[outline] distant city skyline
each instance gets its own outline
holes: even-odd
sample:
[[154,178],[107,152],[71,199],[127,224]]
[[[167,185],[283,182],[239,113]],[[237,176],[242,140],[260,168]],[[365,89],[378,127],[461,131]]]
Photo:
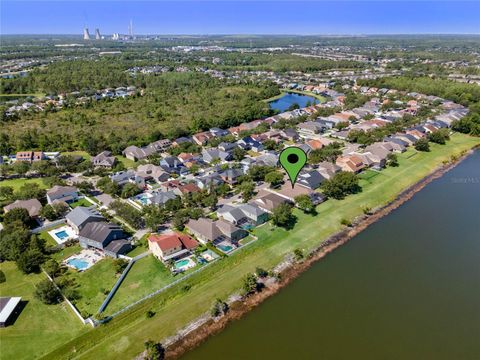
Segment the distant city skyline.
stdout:
[[82,35],[84,27],[88,27],[92,33],[98,27],[102,35],[116,33],[127,34],[129,25],[132,19],[135,34],[195,34],[284,34],[317,35],[339,34],[348,35],[371,34],[480,34],[480,22],[477,17],[480,12],[480,2],[448,1],[369,1],[308,1],[304,2],[278,1],[255,2],[249,1],[141,1],[137,2],[129,1],[6,1],[1,2],[1,34],[75,34]]

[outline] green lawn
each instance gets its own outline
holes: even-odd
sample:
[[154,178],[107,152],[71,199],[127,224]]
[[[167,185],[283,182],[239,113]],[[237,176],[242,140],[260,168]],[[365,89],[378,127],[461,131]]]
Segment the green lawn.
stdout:
[[141,244],[137,244],[139,245],[135,245],[133,249],[125,255],[131,257],[133,257],[132,258],[145,252],[149,250],[148,249],[145,245]]
[[[46,357],[50,359],[65,359],[75,350],[75,358],[88,359],[114,359],[119,357],[132,358],[142,351],[144,341],[148,339],[160,341],[164,338],[173,334],[185,325],[210,309],[216,298],[225,298],[240,288],[243,277],[249,272],[253,272],[257,266],[269,269],[279,262],[296,248],[310,250],[316,247],[329,236],[342,228],[340,222],[341,218],[350,219],[362,214],[362,209],[366,207],[375,208],[391,201],[403,190],[426,176],[450,157],[480,144],[480,139],[458,134],[454,134],[446,146],[432,144],[430,153],[419,153],[412,157],[416,150],[411,150],[398,156],[400,167],[384,169],[380,175],[362,181],[363,191],[341,201],[329,200],[317,207],[318,216],[305,215],[296,209],[295,213],[298,217],[295,229],[291,231],[275,228],[268,224],[255,230],[259,240],[237,252],[233,256],[223,258],[181,283],[158,295],[143,302],[106,324],[79,336],[61,346]],[[140,272],[123,285],[131,291],[136,276],[139,282],[151,277],[150,281],[156,281],[154,274]],[[147,319],[145,314],[149,309],[156,313],[153,318]],[[119,302],[123,295],[119,294]],[[112,308],[115,301],[115,296],[112,303]],[[108,308],[107,313],[112,310]]]
[[75,301],[75,305],[85,318],[90,315],[96,314],[98,309],[106,297],[105,291],[110,291],[117,279],[116,272],[113,263],[113,259],[109,258],[105,258],[90,268],[82,272],[78,272],[70,268],[66,276],[71,279],[74,279],[77,286],[76,288],[81,296],[81,299]]
[[35,274],[25,275],[19,271],[14,262],[5,262],[0,264],[0,269],[6,274],[6,282],[0,285],[0,296],[21,296],[26,305],[14,323],[0,331],[0,359],[29,359],[38,358],[52,350],[60,344],[70,340],[89,329],[89,327],[82,324],[65,302],[57,305],[46,305],[34,298],[34,285],[47,277],[42,274]]
[[71,151],[69,152],[62,152],[62,155],[69,155],[76,156],[80,156],[87,160],[90,160],[92,156],[85,151]]
[[120,155],[118,155],[114,157],[116,157],[117,161],[122,162],[126,169],[127,168],[135,168],[137,167],[137,163],[134,161],[126,158]]
[[63,223],[58,225],[41,232],[38,235],[40,238],[46,241],[47,246],[55,246],[59,244],[55,241],[55,240],[48,232],[54,229],[65,226]]
[[70,207],[74,208],[78,206],[89,207],[94,205],[89,201],[84,198],[81,198],[76,201],[70,204]]
[[20,178],[18,179],[14,179],[4,180],[0,181],[0,186],[9,186],[13,188],[15,192],[16,191],[23,185],[27,183],[35,183],[39,185],[41,189],[47,189],[47,187],[44,183],[42,178],[36,178],[28,179],[24,178]]
[[71,255],[79,253],[82,249],[79,244],[63,248],[62,250],[52,255],[52,259],[53,258],[59,262],[60,262],[71,256]]
[[154,291],[166,285],[179,278],[182,275],[173,276],[169,269],[166,268],[164,264],[152,255],[150,255],[135,262],[128,274],[107,308],[106,313],[112,313]]

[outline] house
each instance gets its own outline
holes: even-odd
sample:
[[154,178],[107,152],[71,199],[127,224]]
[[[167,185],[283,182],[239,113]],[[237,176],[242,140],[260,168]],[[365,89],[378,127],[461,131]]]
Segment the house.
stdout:
[[82,207],[84,206],[79,206],[74,208],[71,212],[67,214],[65,218],[66,218],[67,224],[73,228],[76,234],[79,234],[80,230],[87,224],[91,222],[101,222],[105,220],[102,215],[101,215],[96,211],[92,208]]
[[261,195],[254,200],[254,203],[261,209],[269,213],[272,213],[275,208],[284,203],[290,202],[288,200],[283,197],[273,193],[267,193],[263,195]]
[[[169,173],[165,172],[163,168],[159,166],[150,164],[139,165],[135,173],[135,176],[137,185],[141,185],[145,186],[145,182],[149,180],[153,180],[158,183],[160,183],[168,180],[170,177]],[[139,180],[137,183],[137,179]]]
[[230,134],[228,130],[221,129],[217,127],[215,127],[210,129],[210,133],[211,133],[213,137],[222,137]]
[[264,165],[273,167],[277,166],[279,157],[277,153],[273,152],[267,152],[255,158],[255,163],[258,165]]
[[122,153],[126,158],[135,161],[146,159],[148,157],[154,154],[156,152],[151,148],[140,148],[136,146],[128,146]]
[[112,154],[110,151],[104,151],[99,154],[91,159],[92,162],[95,167],[98,167],[111,168],[115,165],[116,159]]
[[164,152],[172,146],[172,142],[168,139],[161,139],[149,144],[147,147],[153,151],[157,153]]
[[288,128],[281,131],[281,134],[284,139],[291,141],[297,141],[299,138],[297,131],[291,128]]
[[208,163],[212,163],[212,162],[220,160],[222,162],[229,161],[232,159],[232,155],[229,153],[221,150],[217,148],[212,148],[208,149],[203,149],[202,152],[202,156],[204,161]]
[[51,204],[56,201],[62,201],[68,203],[75,202],[78,198],[78,190],[76,187],[55,185],[54,187],[47,191],[46,195],[48,204]]
[[309,137],[319,134],[325,130],[325,127],[321,124],[317,122],[313,121],[306,121],[308,122],[301,123],[297,125],[298,132],[300,136]]
[[187,170],[183,164],[177,157],[173,156],[168,156],[160,160],[160,165],[166,172],[170,173],[174,173],[181,174],[187,171]]
[[236,225],[240,225],[248,222],[256,226],[261,224],[267,221],[269,216],[267,212],[261,209],[255,204],[242,204],[238,206],[228,205],[223,205],[217,212],[217,216],[221,219],[228,221]]
[[9,320],[13,319],[12,314],[21,311],[18,306],[21,301],[21,297],[0,297],[0,328],[5,328],[9,324]]
[[35,161],[38,161],[46,159],[44,153],[40,151],[36,152],[32,151],[24,151],[22,152],[17,152],[16,155],[16,161],[23,161],[31,163]]
[[215,173],[204,176],[195,178],[196,185],[201,189],[207,189],[220,185],[224,183],[224,181],[219,174]]
[[172,191],[177,195],[182,196],[187,194],[192,193],[200,192],[201,190],[198,186],[193,183],[186,183],[188,184],[180,185],[174,190]]
[[31,199],[27,200],[17,200],[11,204],[8,205],[3,208],[5,213],[6,213],[13,209],[20,208],[26,209],[28,212],[30,217],[35,218],[39,216],[41,211],[42,207],[41,203],[36,199]]
[[317,164],[317,169],[320,174],[325,178],[327,179],[331,179],[334,175],[341,171],[341,168],[337,165],[333,163],[327,162],[319,162],[321,163]]
[[238,146],[242,148],[247,150],[250,149],[257,152],[263,151],[264,147],[263,146],[260,142],[255,140],[250,136],[247,136],[237,141]]
[[135,171],[131,170],[125,170],[127,171],[123,171],[117,172],[109,176],[111,180],[119,185],[123,185],[129,182],[131,180],[129,179],[134,179],[135,175]]
[[336,159],[336,164],[344,171],[357,173],[361,171],[361,170],[365,168],[365,165],[360,157],[356,155],[348,155],[344,156],[341,156]]
[[209,131],[204,132],[198,133],[192,136],[193,141],[198,145],[202,146],[205,145],[208,141],[214,137]]
[[106,255],[116,258],[120,255],[128,252],[131,248],[131,243],[127,240],[127,236],[119,226],[104,222],[87,222],[79,232],[79,242],[81,247],[86,248],[92,247],[101,250],[103,250]]
[[228,240],[232,242],[236,242],[249,234],[246,231],[224,220],[219,220],[215,221],[205,218],[200,218],[197,220],[191,219],[186,225],[186,227],[190,233],[194,235],[200,242],[204,244],[210,241],[213,242],[224,240]]
[[313,190],[317,189],[326,179],[319,171],[315,170],[311,170],[309,171],[302,171],[298,176],[296,185],[297,184],[307,188]]
[[237,183],[239,178],[245,174],[242,170],[243,169],[234,168],[230,168],[226,170],[225,170],[219,174],[222,180],[227,183],[231,185],[233,185]]
[[162,261],[167,261],[186,254],[199,245],[197,241],[189,236],[185,234],[175,232],[170,234],[153,234],[149,236],[148,240],[148,244],[149,248],[152,252],[155,257]]
[[221,151],[227,152],[231,151],[237,147],[238,146],[234,143],[225,142],[221,142],[218,146],[218,149],[223,150]]
[[154,204],[160,206],[164,206],[169,200],[173,200],[178,196],[172,191],[158,191],[153,193],[152,192],[152,197],[151,197],[147,200],[151,203],[149,204]]

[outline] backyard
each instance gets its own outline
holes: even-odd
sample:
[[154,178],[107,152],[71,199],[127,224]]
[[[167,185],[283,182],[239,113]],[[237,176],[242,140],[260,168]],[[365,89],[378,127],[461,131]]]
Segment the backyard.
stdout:
[[34,285],[47,277],[42,273],[25,275],[18,270],[14,262],[2,262],[0,266],[6,277],[6,282],[0,284],[0,296],[22,296],[22,301],[26,303],[15,323],[1,330],[1,344],[0,359],[26,359],[37,358],[54,349],[58,344],[63,343],[88,330],[89,328],[81,324],[66,303],[55,305],[45,305],[34,297]]

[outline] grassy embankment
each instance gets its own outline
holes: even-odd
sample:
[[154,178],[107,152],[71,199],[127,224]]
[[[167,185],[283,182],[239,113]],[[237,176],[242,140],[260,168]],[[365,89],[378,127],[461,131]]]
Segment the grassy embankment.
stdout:
[[[66,358],[75,348],[76,354],[75,358],[88,359],[125,357],[132,357],[143,350],[143,342],[148,339],[159,340],[173,334],[179,329],[209,309],[216,298],[225,298],[240,287],[243,276],[258,266],[270,268],[279,262],[296,248],[308,250],[315,248],[325,239],[342,228],[340,222],[341,218],[352,219],[361,214],[364,207],[374,208],[392,201],[401,191],[417,182],[433,171],[452,156],[480,144],[480,139],[455,134],[446,146],[432,145],[432,151],[428,153],[418,153],[412,149],[399,156],[399,167],[386,169],[376,176],[370,173],[360,181],[364,191],[340,201],[330,200],[318,207],[318,214],[315,218],[297,211],[298,221],[293,232],[275,228],[269,224],[256,230],[256,234],[261,240],[240,251],[236,255],[222,260],[182,283],[157,296],[146,301],[116,318],[106,325],[98,328],[71,341],[47,355],[49,359]],[[144,314],[149,309],[156,313],[153,318],[147,319]]]
[[[2,331],[2,345],[9,348],[9,354],[17,354],[16,358],[35,358],[42,352],[48,359],[62,359],[70,357],[85,359],[132,357],[143,350],[143,342],[148,339],[160,341],[210,309],[216,298],[225,298],[240,287],[244,274],[254,271],[256,266],[270,268],[279,262],[296,248],[308,250],[315,248],[325,239],[342,228],[340,222],[341,218],[352,219],[361,214],[364,207],[375,208],[391,201],[403,190],[426,176],[451,157],[480,143],[480,139],[455,134],[446,146],[432,145],[432,151],[428,153],[418,153],[412,149],[399,156],[399,168],[387,168],[377,175],[370,172],[363,176],[361,182],[364,191],[340,201],[330,200],[318,207],[318,214],[315,218],[297,211],[298,221],[293,232],[275,228],[268,224],[255,231],[260,240],[241,250],[233,256],[223,259],[167,291],[144,302],[114,319],[108,324],[84,333],[77,329],[75,338],[55,338],[32,354],[22,344],[32,342],[37,344],[43,336],[39,327],[25,325],[36,322],[29,320],[39,316],[33,308],[29,317],[20,316],[16,323],[6,331]],[[115,301],[127,300],[122,294],[124,290],[134,292],[136,282],[145,281],[141,275],[133,273],[131,279],[127,278]],[[74,329],[79,320],[73,319],[62,324],[65,329]],[[145,313],[149,309],[156,313],[154,317],[147,319]],[[17,328],[22,326],[24,330],[13,335]],[[1,357],[9,358],[2,353]],[[63,305],[52,307],[56,309]]]

